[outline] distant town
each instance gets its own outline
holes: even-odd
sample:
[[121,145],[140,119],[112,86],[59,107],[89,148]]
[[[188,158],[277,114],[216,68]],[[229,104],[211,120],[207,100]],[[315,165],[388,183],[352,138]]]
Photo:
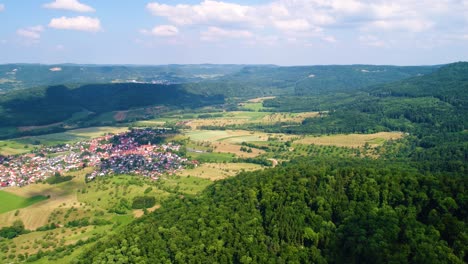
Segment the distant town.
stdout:
[[171,174],[188,166],[196,165],[198,161],[191,161],[176,154],[180,149],[180,145],[169,143],[163,143],[163,138],[168,131],[163,129],[133,129],[133,130],[115,135],[110,134],[87,141],[83,141],[72,144],[68,144],[51,147],[42,147],[27,154],[7,157],[0,156],[0,187],[23,186],[41,181],[51,176],[88,167],[96,167],[94,171],[86,176],[89,181],[97,177],[113,174],[123,174],[142,175],[156,180],[165,173]]

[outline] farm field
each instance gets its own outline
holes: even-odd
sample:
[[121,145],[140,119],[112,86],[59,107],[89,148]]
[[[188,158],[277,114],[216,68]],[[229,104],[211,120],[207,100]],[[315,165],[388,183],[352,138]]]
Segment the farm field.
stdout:
[[47,198],[46,196],[38,195],[33,196],[28,198],[15,195],[15,194],[3,191],[0,191],[0,214],[18,209],[24,208],[32,205],[39,202],[46,200]]
[[28,144],[23,144],[19,142],[16,140],[1,140],[0,143],[0,155],[14,155],[26,153],[31,151],[33,145],[26,143]]
[[231,112],[225,112],[222,117],[217,117],[202,119],[197,119],[191,120],[186,124],[193,129],[197,129],[206,126],[218,126],[222,127],[232,125],[257,124],[274,124],[283,122],[288,123],[301,123],[304,119],[319,116],[318,112],[289,113],[279,113],[263,112],[241,111],[235,111]]
[[83,140],[88,140],[92,138],[98,137],[108,133],[119,133],[127,131],[128,127],[110,127],[107,126],[103,127],[94,127],[71,130],[65,132],[35,136],[30,136],[14,139],[0,141],[0,155],[13,155],[26,153],[38,145],[44,145],[51,146],[59,144],[64,144],[71,143]]
[[380,133],[368,134],[349,134],[345,135],[341,134],[337,135],[323,136],[316,137],[312,136],[307,136],[303,138],[296,141],[294,143],[307,144],[326,145],[342,147],[363,147],[366,143],[372,147],[378,146],[389,140],[393,140],[403,138],[404,134],[400,132],[378,132]]
[[30,197],[41,196],[46,197],[50,196],[49,199],[33,204],[25,209],[19,210],[19,214],[15,217],[15,211],[11,211],[1,214],[0,215],[0,227],[11,225],[15,220],[22,220],[26,229],[33,230],[48,223],[49,216],[58,208],[80,207],[77,197],[77,190],[84,188],[85,184],[84,180],[85,174],[93,168],[87,168],[87,169],[80,171],[68,173],[66,174],[76,176],[70,181],[54,185],[38,183],[22,187],[11,187],[4,189],[4,192],[26,198]]
[[267,141],[269,138],[274,137],[281,141],[286,141],[296,137],[291,135],[281,134],[275,134],[243,130],[190,130],[183,133],[192,140],[197,141],[222,142],[232,143],[236,143],[256,141]]
[[[184,133],[190,140],[202,142],[207,142],[214,152],[218,153],[233,154],[239,157],[248,158],[259,156],[265,151],[253,148],[251,153],[241,151],[241,142],[251,142],[266,141],[270,138],[275,138],[281,141],[286,141],[295,137],[283,134],[269,134],[261,132],[255,132],[243,130],[191,130]],[[193,158],[197,159],[198,156],[207,155],[211,153],[204,153],[200,154],[196,153],[189,153]],[[231,160],[212,160],[215,162],[229,161]]]
[[208,179],[212,181],[234,176],[235,175],[242,171],[251,171],[258,170],[264,168],[263,166],[255,164],[245,163],[205,163],[193,169],[187,169],[176,174],[178,175],[188,177],[196,177],[204,179]]
[[251,111],[212,112],[201,114],[188,114],[182,115],[178,114],[172,115],[168,115],[164,117],[153,119],[134,122],[133,125],[137,127],[143,127],[147,126],[150,127],[167,125],[167,123],[178,123],[182,122],[192,129],[199,129],[204,126],[222,126],[252,124],[271,124],[282,123],[280,122],[299,124],[305,119],[319,116],[318,112],[286,113],[259,112],[260,108],[254,105],[261,105],[261,103],[249,103],[248,105],[253,105],[254,109],[246,108]]

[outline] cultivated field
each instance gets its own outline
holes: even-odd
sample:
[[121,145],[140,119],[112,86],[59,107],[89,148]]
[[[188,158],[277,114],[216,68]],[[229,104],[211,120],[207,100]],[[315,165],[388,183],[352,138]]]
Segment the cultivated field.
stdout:
[[287,141],[298,136],[294,136],[283,134],[274,134],[261,132],[242,130],[191,130],[185,132],[185,135],[189,137],[191,140],[198,141],[221,142],[232,143],[236,143],[258,141],[267,141],[268,139],[273,137],[278,139],[280,141]]
[[129,129],[126,127],[91,127],[87,128],[71,130],[61,133],[57,133],[44,135],[34,136],[29,136],[15,139],[7,140],[0,141],[0,155],[13,155],[26,153],[32,150],[35,146],[40,145],[45,145],[50,146],[54,145],[61,144],[71,143],[84,140],[88,140],[92,138],[98,137],[108,133],[113,133],[115,134],[127,131]]
[[266,141],[270,138],[274,138],[280,141],[287,141],[293,139],[294,136],[282,134],[272,134],[242,130],[191,130],[185,132],[185,135],[192,140],[202,142],[207,142],[213,148],[213,152],[227,153],[231,153],[239,157],[246,157],[244,158],[255,157],[263,153],[265,151],[253,148],[251,153],[241,151],[241,142],[253,142]]
[[203,126],[224,126],[233,125],[256,124],[274,124],[283,122],[290,123],[301,123],[304,119],[313,117],[317,117],[320,113],[316,112],[290,113],[278,113],[260,112],[238,111],[228,112],[224,113],[222,117],[218,117],[203,119],[197,119],[191,120],[186,124],[193,129],[199,128]]
[[14,155],[26,153],[30,151],[31,151],[32,145],[30,144],[23,144],[14,140],[2,140],[4,141],[0,141],[0,155],[6,155],[4,156],[10,155]]
[[223,179],[229,177],[235,176],[237,174],[242,171],[252,171],[257,170],[265,168],[259,165],[247,163],[206,163],[202,164],[196,168],[182,171],[176,174],[182,176],[190,176],[202,178],[211,180],[211,181]]
[[24,208],[39,202],[47,199],[47,197],[39,195],[34,196],[26,198],[27,197],[22,197],[9,192],[1,191],[0,192],[0,214],[18,209]]
[[20,209],[19,215],[15,216],[15,211],[11,211],[1,214],[0,215],[0,227],[10,225],[16,220],[22,220],[26,228],[32,230],[47,224],[49,217],[54,210],[58,208],[62,208],[79,207],[76,190],[81,189],[85,187],[84,176],[91,168],[77,172],[68,173],[66,174],[76,176],[70,181],[55,185],[43,184],[34,184],[23,187],[13,187],[5,188],[4,191],[27,199],[30,197],[41,196],[46,197],[50,196],[50,198],[33,204],[25,209]]
[[295,141],[295,143],[305,144],[328,145],[343,147],[362,147],[367,143],[369,146],[374,147],[383,144],[385,141],[398,139],[403,137],[404,134],[400,132],[378,132],[380,133],[368,134],[349,134],[345,135],[341,134],[340,135],[320,136],[307,136],[304,138]]

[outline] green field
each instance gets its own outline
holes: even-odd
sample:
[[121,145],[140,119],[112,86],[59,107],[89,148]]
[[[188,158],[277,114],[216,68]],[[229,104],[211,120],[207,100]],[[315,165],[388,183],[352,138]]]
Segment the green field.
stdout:
[[0,214],[3,213],[14,210],[27,207],[34,204],[44,200],[47,200],[48,198],[44,196],[40,195],[35,196],[28,198],[21,197],[13,194],[2,191],[0,191]]
[[187,155],[192,159],[197,160],[204,163],[209,162],[217,163],[220,162],[228,162],[232,161],[235,156],[234,154],[226,153],[210,153],[206,152],[200,153],[191,152]]
[[4,141],[0,141],[0,155],[14,155],[26,153],[30,151],[32,147],[31,143],[32,141],[28,143],[16,141],[14,140],[2,140]]
[[185,133],[191,140],[200,141],[208,141],[211,139],[209,138],[220,137],[229,137],[230,135],[227,131],[215,130],[199,130],[197,131],[188,131]]
[[20,154],[28,152],[37,145],[42,145],[51,146],[61,144],[73,143],[76,142],[90,139],[101,136],[108,133],[120,133],[128,130],[127,127],[105,127],[94,127],[79,129],[71,130],[64,132],[44,135],[34,136],[29,136],[16,139],[6,140],[0,141],[0,154],[7,155],[13,155]]

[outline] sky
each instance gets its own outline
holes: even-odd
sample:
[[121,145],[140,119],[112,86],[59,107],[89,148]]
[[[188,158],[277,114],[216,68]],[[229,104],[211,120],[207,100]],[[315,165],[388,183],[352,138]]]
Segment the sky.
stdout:
[[217,1],[209,0],[161,0],[157,1],[125,0],[0,0],[0,63],[41,63],[46,64],[69,63],[92,64],[133,64],[144,65],[217,63],[215,64],[266,64],[289,65],[369,64],[414,65],[432,65],[468,60],[468,0],[236,0]]

